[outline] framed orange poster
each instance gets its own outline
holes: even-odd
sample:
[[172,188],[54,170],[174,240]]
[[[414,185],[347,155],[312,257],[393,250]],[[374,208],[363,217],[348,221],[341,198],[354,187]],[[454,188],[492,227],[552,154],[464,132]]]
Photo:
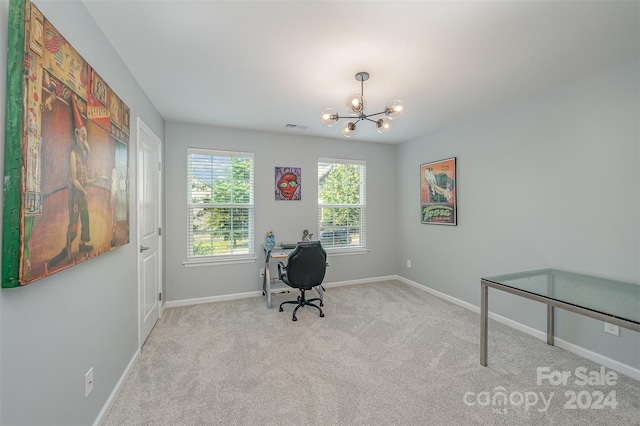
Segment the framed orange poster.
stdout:
[[456,157],[446,159],[429,163],[421,164],[420,168],[421,210],[421,222],[426,224],[457,225],[456,179]]

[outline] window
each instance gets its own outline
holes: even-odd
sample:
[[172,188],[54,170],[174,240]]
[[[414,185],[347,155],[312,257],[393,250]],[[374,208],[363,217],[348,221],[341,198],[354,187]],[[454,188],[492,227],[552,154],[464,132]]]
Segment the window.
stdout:
[[320,240],[325,248],[366,248],[366,163],[362,161],[319,158],[318,163],[318,228]]
[[221,260],[225,259],[251,256],[254,252],[254,161],[252,153],[229,152],[198,149],[187,149],[187,182],[188,232],[188,248],[187,261]]

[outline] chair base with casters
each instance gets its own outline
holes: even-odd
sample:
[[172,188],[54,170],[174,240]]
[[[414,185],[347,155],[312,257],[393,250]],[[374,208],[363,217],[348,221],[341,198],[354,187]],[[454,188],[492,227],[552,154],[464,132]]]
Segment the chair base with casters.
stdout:
[[[296,313],[298,309],[304,306],[312,306],[319,310],[320,313],[319,316],[324,318],[324,314],[321,308],[323,306],[323,301],[319,298],[305,299],[305,290],[301,288],[301,296],[298,297],[296,301],[286,301],[281,303],[279,309],[280,312],[283,312],[283,304],[295,304],[297,305],[294,310],[292,316],[292,321],[297,321]],[[315,301],[320,301],[319,306],[313,303]]]

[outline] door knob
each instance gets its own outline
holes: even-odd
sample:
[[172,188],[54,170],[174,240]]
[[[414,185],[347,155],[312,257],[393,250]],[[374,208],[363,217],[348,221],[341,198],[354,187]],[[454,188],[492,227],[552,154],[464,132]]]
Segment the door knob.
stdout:
[[141,244],[140,249],[141,254],[144,251],[148,250],[151,247],[142,246]]

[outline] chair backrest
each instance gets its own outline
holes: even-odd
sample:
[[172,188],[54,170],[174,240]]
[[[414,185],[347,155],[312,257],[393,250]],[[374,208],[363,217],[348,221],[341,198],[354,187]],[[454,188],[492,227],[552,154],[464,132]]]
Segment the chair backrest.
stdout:
[[289,254],[287,264],[287,274],[288,284],[292,287],[301,288],[307,290],[322,283],[326,272],[326,252],[319,241],[311,241],[307,242],[299,242],[294,250]]

